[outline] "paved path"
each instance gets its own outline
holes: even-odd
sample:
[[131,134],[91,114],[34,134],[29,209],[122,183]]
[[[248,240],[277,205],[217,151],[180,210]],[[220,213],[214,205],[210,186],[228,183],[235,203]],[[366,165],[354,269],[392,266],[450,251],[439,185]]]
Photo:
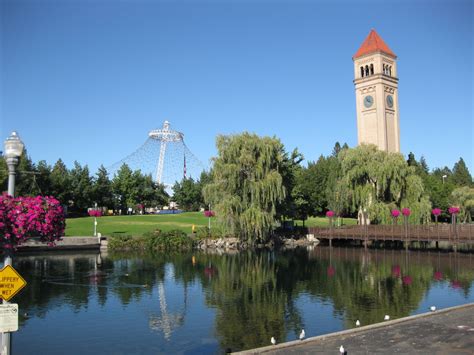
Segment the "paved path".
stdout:
[[374,354],[387,353],[410,354],[414,353],[427,354],[474,354],[474,304],[469,304],[430,313],[408,317],[391,321],[307,339],[303,341],[295,341],[242,352],[244,354],[270,353],[275,354],[339,354],[339,349],[342,344],[348,355],[357,354]]

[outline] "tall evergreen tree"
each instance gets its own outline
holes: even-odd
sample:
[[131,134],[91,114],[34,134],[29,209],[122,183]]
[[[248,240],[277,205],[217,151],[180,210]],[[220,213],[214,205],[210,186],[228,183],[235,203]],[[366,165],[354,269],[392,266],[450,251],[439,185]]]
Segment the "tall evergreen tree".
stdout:
[[72,199],[73,203],[70,209],[80,213],[85,213],[88,207],[93,207],[92,194],[92,182],[87,165],[83,167],[75,160],[73,169],[71,169],[70,174],[71,187],[72,195]]
[[71,181],[69,172],[66,166],[60,158],[55,164],[52,169],[50,177],[51,181],[51,191],[53,196],[61,202],[64,206],[69,206],[73,203],[72,196],[73,198]]
[[459,186],[472,186],[473,182],[472,177],[463,159],[464,158],[460,158],[458,162],[456,162],[453,168],[452,181],[455,184]]
[[95,179],[93,183],[91,194],[92,194],[91,199],[94,203],[101,207],[105,207],[108,209],[113,209],[114,205],[113,196],[112,183],[109,178],[108,173],[105,167],[102,164],[97,171]]
[[48,196],[52,195],[52,191],[51,174],[52,170],[51,166],[47,164],[44,160],[38,162],[36,169],[36,175],[35,175],[40,194],[44,196]]

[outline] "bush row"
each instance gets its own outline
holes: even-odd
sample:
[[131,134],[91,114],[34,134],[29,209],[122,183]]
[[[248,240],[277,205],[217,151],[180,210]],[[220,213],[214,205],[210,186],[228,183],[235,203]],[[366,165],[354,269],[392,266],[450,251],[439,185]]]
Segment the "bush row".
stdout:
[[108,241],[108,248],[112,250],[135,250],[158,251],[181,250],[192,250],[194,243],[193,239],[187,236],[185,232],[178,230],[172,230],[167,232],[163,232],[160,230],[155,230],[155,231],[147,233],[142,236],[138,237],[127,235],[121,235],[113,234]]

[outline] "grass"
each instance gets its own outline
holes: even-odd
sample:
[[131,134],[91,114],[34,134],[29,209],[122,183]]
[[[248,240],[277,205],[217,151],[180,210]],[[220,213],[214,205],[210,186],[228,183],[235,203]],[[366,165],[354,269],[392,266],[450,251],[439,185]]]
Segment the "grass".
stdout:
[[[208,226],[208,218],[204,216],[202,212],[189,212],[172,215],[142,215],[120,216],[106,216],[98,218],[97,231],[103,235],[120,234],[126,235],[141,236],[145,233],[160,229],[165,232],[176,229],[182,230],[187,233],[191,233],[193,223],[197,228],[201,227]],[[66,219],[66,236],[93,236],[94,218],[90,217],[85,217],[81,218]],[[211,229],[212,225],[214,220],[211,220]]]
[[[98,218],[97,231],[104,235],[120,234],[125,235],[141,236],[146,233],[159,229],[165,232],[178,229],[191,234],[193,223],[198,228],[208,226],[208,218],[204,216],[202,212],[187,212],[173,215],[142,215],[120,216],[107,216]],[[93,236],[93,228],[94,218],[90,217],[77,218],[67,219],[66,224],[66,236]],[[328,219],[323,217],[312,217],[305,221],[305,226],[309,227],[316,226],[328,226]],[[344,218],[344,225],[356,224],[356,219]],[[302,221],[294,221],[298,226],[302,226]],[[215,219],[211,219],[211,228],[215,223]]]

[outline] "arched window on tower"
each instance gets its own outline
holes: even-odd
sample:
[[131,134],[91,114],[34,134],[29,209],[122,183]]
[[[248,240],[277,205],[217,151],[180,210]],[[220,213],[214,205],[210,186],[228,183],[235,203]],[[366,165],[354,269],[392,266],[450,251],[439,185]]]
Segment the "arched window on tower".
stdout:
[[383,74],[386,74],[386,66],[387,65],[383,64]]
[[364,77],[364,70],[363,66],[360,67],[361,73],[361,77]]
[[368,76],[369,76],[369,67],[367,64],[365,67],[365,75]]
[[389,75],[392,76],[392,66],[389,66]]
[[370,66],[370,74],[373,75],[374,75],[374,66],[372,63]]

